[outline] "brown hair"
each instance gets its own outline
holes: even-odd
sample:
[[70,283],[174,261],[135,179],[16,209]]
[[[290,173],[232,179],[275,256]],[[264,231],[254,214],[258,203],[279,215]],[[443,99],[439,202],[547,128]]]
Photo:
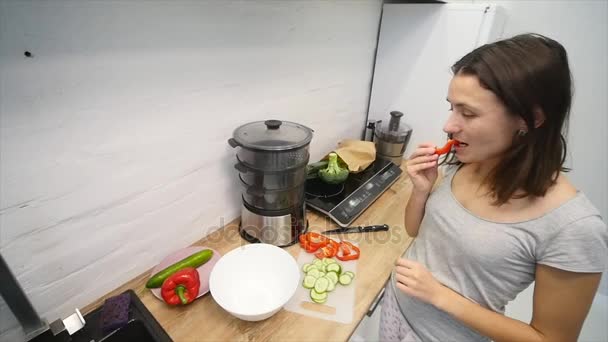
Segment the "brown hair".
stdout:
[[[548,189],[554,184],[560,171],[569,171],[563,166],[567,148],[564,136],[567,125],[573,93],[571,75],[566,51],[562,45],[554,40],[538,34],[524,34],[478,47],[463,57],[452,66],[453,74],[475,75],[482,86],[493,92],[503,103],[511,115],[520,116],[526,123],[528,131],[524,136],[516,134],[513,139],[513,144],[489,175],[487,181],[498,205],[506,203],[512,198],[520,198],[530,196],[544,196]],[[544,121],[536,128],[534,112],[540,110],[544,115]],[[449,164],[459,164],[453,155]],[[522,190],[523,194],[515,196],[517,190]]]

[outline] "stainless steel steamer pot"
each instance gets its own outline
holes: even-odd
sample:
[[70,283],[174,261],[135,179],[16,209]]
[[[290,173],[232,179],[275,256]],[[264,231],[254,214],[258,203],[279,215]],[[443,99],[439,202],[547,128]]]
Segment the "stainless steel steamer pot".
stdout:
[[309,145],[312,139],[312,129],[293,122],[274,120],[267,120],[249,123],[236,128],[232,137],[228,142],[234,148],[238,147],[237,156],[239,162],[250,168],[262,171],[284,171],[301,167],[305,167],[309,159]]

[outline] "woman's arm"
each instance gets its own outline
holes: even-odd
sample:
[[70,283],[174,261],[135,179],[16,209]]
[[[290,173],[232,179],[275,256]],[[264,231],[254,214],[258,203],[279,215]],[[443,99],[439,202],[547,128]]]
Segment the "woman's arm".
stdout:
[[412,193],[408,201],[405,212],[405,224],[406,230],[409,236],[413,237],[417,236],[421,222],[425,212],[425,205],[433,186],[438,176],[438,156],[435,152],[435,146],[429,143],[424,143],[419,145],[407,161],[406,171],[413,185]]
[[544,341],[558,342],[565,341],[576,341],[591,305],[601,278],[601,273],[581,273],[569,272],[542,265],[537,265],[533,305],[533,316],[530,324],[513,319],[485,308],[469,300],[452,290],[438,283],[428,271],[421,264],[404,259],[399,260],[397,274],[397,287],[404,292],[434,305],[481,334],[488,337],[497,342]]
[[417,237],[420,225],[425,213],[426,202],[430,194],[426,192],[417,192],[414,190],[411,195],[408,201],[405,212],[405,227],[407,232],[410,237]]

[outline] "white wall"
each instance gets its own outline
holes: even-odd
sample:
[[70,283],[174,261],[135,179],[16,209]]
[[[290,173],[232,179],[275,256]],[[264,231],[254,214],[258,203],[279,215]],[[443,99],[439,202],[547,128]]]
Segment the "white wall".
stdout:
[[[153,266],[168,253],[196,241],[239,215],[240,198],[233,167],[235,151],[225,143],[237,126],[255,120],[274,118],[295,121],[315,129],[310,158],[319,158],[344,138],[359,138],[365,122],[381,4],[380,0],[358,1],[123,1],[89,2],[59,0],[49,1],[0,1],[0,250],[40,314],[50,320],[67,315],[74,308],[83,306]],[[15,323],[2,302],[0,331]],[[33,58],[24,57],[25,50],[31,51]]]

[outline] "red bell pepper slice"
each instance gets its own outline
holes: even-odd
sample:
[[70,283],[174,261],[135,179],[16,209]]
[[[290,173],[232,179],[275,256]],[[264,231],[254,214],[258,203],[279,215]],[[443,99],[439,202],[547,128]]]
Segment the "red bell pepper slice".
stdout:
[[309,232],[306,234],[309,244],[318,248],[322,247],[326,245],[327,245],[329,238],[319,233],[313,232]]
[[306,238],[306,236],[307,235],[303,234],[301,236],[300,234],[299,241],[301,246],[306,252],[311,253],[317,250],[318,249],[317,247],[313,247]]
[[316,257],[320,259],[326,258],[330,258],[334,256],[335,256],[336,252],[332,245],[326,245],[318,250],[315,254]]
[[358,247],[347,241],[341,241],[339,250],[336,255],[335,255],[338,260],[344,261],[355,260],[359,258],[360,254],[360,250]]
[[440,155],[445,154],[451,151],[453,145],[459,146],[459,142],[457,140],[453,139],[449,139],[443,147],[435,149],[435,154],[436,154]]
[[184,305],[189,303],[196,299],[199,293],[200,283],[198,272],[194,267],[187,267],[175,272],[164,281],[161,288],[161,295],[165,302],[170,305]]
[[[325,247],[333,241],[333,240],[322,234],[315,232],[309,232],[299,236],[299,241],[301,246],[305,251],[309,253],[313,253],[322,248]],[[337,246],[333,246],[336,248],[337,250]]]

